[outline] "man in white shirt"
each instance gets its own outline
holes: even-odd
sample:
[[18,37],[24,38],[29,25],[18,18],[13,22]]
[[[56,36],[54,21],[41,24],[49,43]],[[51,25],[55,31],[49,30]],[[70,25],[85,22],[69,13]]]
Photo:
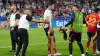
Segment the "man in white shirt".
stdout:
[[48,39],[48,56],[49,56],[53,55],[51,53],[51,48],[52,48],[54,52],[54,56],[59,55],[61,55],[61,53],[57,53],[56,48],[55,40],[54,31],[51,25],[52,15],[52,10],[54,10],[54,3],[52,2],[47,3],[48,5],[47,4],[47,9],[45,10],[44,17],[44,21],[45,19],[48,23],[49,21],[49,24],[44,24],[44,30]]
[[30,9],[26,9],[25,8],[24,13],[20,19],[19,24],[18,30],[19,36],[19,41],[20,39],[16,53],[14,56],[19,56],[19,53],[22,47],[23,47],[22,51],[22,55],[20,56],[27,56],[25,55],[28,45],[29,41],[29,37],[28,32],[30,24],[29,25],[30,20],[31,22],[40,23],[45,23],[47,21],[42,20],[44,21],[40,20],[33,19],[31,15],[30,16],[31,12]]

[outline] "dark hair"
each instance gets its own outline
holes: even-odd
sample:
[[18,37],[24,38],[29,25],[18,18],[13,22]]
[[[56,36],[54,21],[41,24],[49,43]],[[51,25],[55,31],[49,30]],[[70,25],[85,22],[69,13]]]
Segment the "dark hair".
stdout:
[[96,8],[95,11],[96,14],[99,10],[100,12],[100,8]]
[[48,7],[56,3],[53,1],[48,1],[46,7]]
[[25,8],[25,10],[32,10],[32,8]]
[[12,3],[11,6],[15,5],[16,7],[16,3]]
[[22,13],[22,9],[17,10],[20,12],[18,13]]
[[80,8],[80,6],[78,5],[73,5],[73,6],[78,8],[79,10]]
[[16,6],[16,10],[19,10],[19,8],[18,8],[16,3],[12,3],[11,6]]

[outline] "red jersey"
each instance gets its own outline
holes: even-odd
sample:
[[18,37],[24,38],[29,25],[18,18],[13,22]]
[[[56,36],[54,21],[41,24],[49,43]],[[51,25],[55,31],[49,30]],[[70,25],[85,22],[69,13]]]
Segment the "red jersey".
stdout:
[[98,14],[96,13],[92,14],[91,14],[86,17],[87,27],[87,32],[90,32],[95,33],[97,30],[97,24],[91,24],[92,22],[96,22],[98,19]]

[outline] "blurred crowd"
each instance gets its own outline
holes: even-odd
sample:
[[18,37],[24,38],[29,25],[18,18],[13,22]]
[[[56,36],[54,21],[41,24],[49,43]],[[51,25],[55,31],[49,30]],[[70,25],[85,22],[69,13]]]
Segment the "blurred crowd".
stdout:
[[[37,16],[43,16],[43,14],[46,8],[46,2],[50,0],[0,0],[0,16],[7,16],[8,15],[10,11],[10,7],[12,3],[16,3],[17,4],[17,8],[22,10],[26,8],[31,8],[32,10],[32,15]],[[72,8],[71,7],[75,4],[79,4],[81,6],[82,12],[86,14],[91,13],[94,11],[92,10],[96,8],[95,7],[100,5],[100,0],[51,0],[56,2],[55,5],[56,6],[54,11],[53,12],[53,17],[54,15],[56,19],[58,16],[69,16],[71,11],[73,10],[71,10]]]

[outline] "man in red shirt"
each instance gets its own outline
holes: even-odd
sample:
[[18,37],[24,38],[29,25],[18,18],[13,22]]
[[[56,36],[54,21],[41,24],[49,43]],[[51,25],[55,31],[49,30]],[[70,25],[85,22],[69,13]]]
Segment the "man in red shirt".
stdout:
[[91,37],[93,41],[93,55],[96,55],[96,42],[97,30],[97,24],[91,24],[92,22],[96,22],[98,18],[98,14],[96,10],[95,13],[91,14],[90,14],[86,17],[87,29],[88,40],[86,44],[86,55],[88,55],[88,50],[90,45]]

